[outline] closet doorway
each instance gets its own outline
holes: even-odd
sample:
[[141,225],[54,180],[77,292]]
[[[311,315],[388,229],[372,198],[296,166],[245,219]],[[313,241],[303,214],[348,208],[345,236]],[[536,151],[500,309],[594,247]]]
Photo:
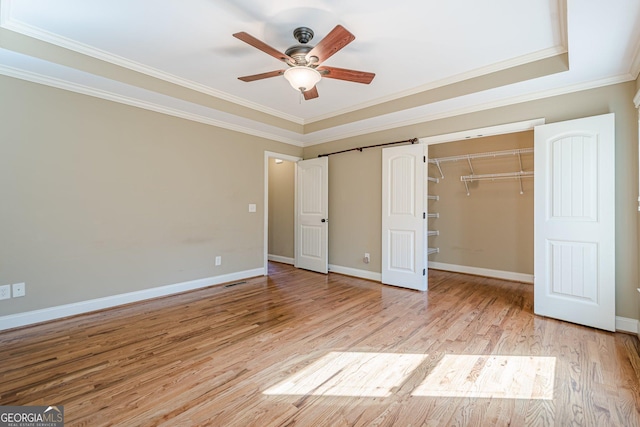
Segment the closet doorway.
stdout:
[[[483,240],[497,240],[498,236],[517,233],[523,226],[532,230],[534,251],[533,256],[527,254],[528,262],[534,262],[534,310],[536,314],[615,332],[615,119],[613,113],[545,125],[534,124],[535,172],[534,222],[529,213],[498,221],[491,227],[479,220],[478,209],[462,209],[472,213],[472,217],[458,223],[458,228],[466,227],[469,233],[480,230],[490,232]],[[473,188],[470,184],[478,184],[481,178],[493,179],[508,175],[504,173],[479,173],[468,157],[469,175],[453,176],[464,188],[468,198],[480,194],[480,187]],[[467,265],[465,258],[479,258],[483,255],[481,246],[448,245],[451,252],[457,251],[460,264]],[[504,195],[518,188],[496,192],[494,217],[507,204]],[[520,168],[514,172],[520,183],[519,190],[522,195],[526,190],[522,183],[523,168],[520,160]],[[435,165],[440,174],[442,165],[436,160]],[[486,136],[486,130],[480,130],[476,136]],[[444,141],[420,141],[433,144]],[[440,158],[457,160],[456,156]]]

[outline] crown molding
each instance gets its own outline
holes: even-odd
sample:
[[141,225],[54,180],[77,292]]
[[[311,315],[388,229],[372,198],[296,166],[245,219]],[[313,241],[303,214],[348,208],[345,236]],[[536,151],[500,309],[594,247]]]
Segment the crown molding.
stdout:
[[11,77],[94,97],[131,106],[193,121],[218,127],[225,129],[266,139],[273,140],[295,146],[302,147],[301,141],[285,137],[274,133],[257,130],[249,127],[235,124],[225,121],[173,108],[107,91],[52,77],[0,64],[0,74]]
[[631,76],[635,79],[637,78],[640,73],[640,38],[639,38],[636,43],[633,56],[632,59],[630,71]]
[[[635,79],[630,74],[626,74],[610,78],[538,92],[534,92],[514,97],[489,102],[429,115],[420,114],[421,106],[404,112],[415,116],[406,120],[391,120],[385,123],[380,123],[386,116],[381,116],[356,122],[311,134],[294,137],[287,137],[278,133],[261,130],[177,109],[111,92],[21,69],[0,64],[0,74],[15,78],[95,97],[156,112],[222,128],[299,147],[307,147],[344,139],[457,116],[566,94],[630,81]],[[634,99],[636,106],[640,106],[640,90]]]
[[287,114],[241,98],[196,82],[176,76],[119,56],[33,26],[11,18],[11,4],[13,0],[1,0],[0,7],[0,27],[30,37],[91,57],[128,69],[211,96],[227,101],[304,126],[304,120],[299,117]]
[[389,96],[379,98],[347,108],[339,110],[323,115],[317,116],[311,119],[304,120],[304,125],[324,120],[370,107],[387,102],[406,97],[445,86],[515,67],[542,60],[555,56],[567,53],[566,47],[562,46],[556,46],[552,48],[546,49],[522,56],[499,62],[463,73],[418,86],[406,91],[399,92]]
[[[424,115],[405,120],[392,122],[377,126],[365,124],[366,120],[360,122],[361,127],[350,131],[345,131],[345,126],[332,129],[339,133],[336,135],[329,135],[325,137],[316,138],[304,142],[303,147],[307,147],[335,141],[398,128],[415,125],[422,123],[454,117],[473,113],[541,99],[568,94],[626,82],[633,80],[630,75],[626,74],[618,76],[544,91],[536,92],[536,91],[514,97],[502,99],[480,104],[473,105],[469,107],[460,108],[440,113]],[[405,110],[408,115],[413,111],[419,111],[420,107],[410,110]],[[640,94],[638,97],[640,103]]]
[[[344,126],[332,129],[336,133],[322,137],[311,137],[302,135],[297,139],[289,138],[271,132],[267,132],[188,112],[137,99],[36,73],[7,66],[0,64],[0,74],[53,87],[153,111],[238,132],[272,140],[300,147],[308,147],[334,141],[417,124],[510,105],[532,101],[630,81],[634,78],[628,74],[586,83],[539,92],[535,92],[519,96],[452,110],[446,112],[428,115],[420,115],[412,119],[392,121],[384,124],[371,126],[371,122],[380,121],[384,116],[355,123],[347,126],[359,125],[358,129],[347,131]],[[634,99],[636,106],[640,105],[640,90]]]
[[568,27],[567,0],[558,0],[558,17],[560,34],[561,40],[561,45],[565,47],[565,51],[568,51]]
[[14,0],[0,0],[0,27],[64,48],[122,67],[227,101],[301,125],[305,125],[338,116],[382,103],[398,99],[484,75],[533,62],[566,53],[567,49],[563,46],[558,46],[496,63],[423,85],[385,97],[378,98],[373,100],[309,119],[302,119],[226,93],[196,82],[185,79],[144,65],[59,35],[41,29],[11,18],[11,4]]

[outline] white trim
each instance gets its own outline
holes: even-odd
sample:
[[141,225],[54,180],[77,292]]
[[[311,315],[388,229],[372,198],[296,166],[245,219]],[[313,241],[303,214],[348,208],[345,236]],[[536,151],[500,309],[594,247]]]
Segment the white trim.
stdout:
[[494,135],[499,135],[524,131],[531,130],[536,126],[545,124],[545,118],[539,118],[518,122],[510,123],[494,126],[451,133],[428,137],[419,138],[420,143],[430,145],[453,141],[457,141],[465,139],[469,139]]
[[558,20],[561,40],[561,44],[564,48],[566,53],[568,51],[568,38],[569,40],[568,31],[568,21],[567,4],[567,0],[559,0],[558,3]]
[[99,89],[20,69],[0,64],[0,75],[11,77],[81,94],[119,103],[139,108],[214,126],[225,129],[301,147],[302,141],[281,136],[275,133],[262,131],[216,119],[146,101]]
[[[264,154],[264,172],[263,179],[264,183],[263,194],[264,200],[263,204],[264,208],[263,219],[263,273],[266,277],[268,274],[268,263],[269,257],[268,250],[268,216],[269,206],[268,202],[269,196],[269,158],[277,158],[295,163],[303,159],[301,157],[293,156],[275,152],[265,151]],[[296,197],[297,173],[297,168],[294,168],[294,198]],[[290,263],[295,265],[295,262]],[[294,254],[295,252],[295,245],[294,247]],[[294,240],[294,246],[295,244],[295,238]]]
[[475,267],[450,264],[430,261],[429,264],[429,268],[466,274],[470,274],[475,275],[495,278],[526,283],[533,284],[534,280],[533,274],[529,274],[497,270]]
[[359,278],[366,279],[374,281],[381,282],[382,278],[381,273],[363,270],[335,265],[329,264],[329,271],[331,272]]
[[295,261],[294,258],[275,255],[269,254],[268,256],[268,260],[270,261],[282,263],[287,264],[294,265]]
[[[334,128],[326,132],[320,131],[311,134],[301,135],[296,139],[280,135],[274,132],[262,131],[216,119],[145,101],[103,90],[93,88],[83,85],[4,65],[0,65],[0,74],[3,75],[103,99],[201,123],[280,142],[299,147],[308,147],[325,143],[428,122],[507,106],[606,86],[633,80],[629,74],[540,92],[534,92],[507,99],[501,99],[471,106],[429,115],[422,115],[406,120],[396,120],[379,125],[369,122],[381,120],[385,115],[363,120]],[[640,102],[640,95],[636,95],[638,104]],[[329,134],[323,137],[313,136],[323,134]],[[360,126],[352,130],[347,130],[354,126]],[[421,107],[417,107],[406,111],[416,110]]]
[[632,77],[637,78],[640,72],[640,39],[638,39],[632,58],[630,73]]
[[566,53],[567,49],[561,45],[500,62],[453,76],[412,88],[408,90],[362,103],[343,109],[308,119],[304,121],[305,125],[328,119],[395,100],[415,95],[419,93],[437,89],[448,85],[460,83],[475,78],[506,70],[512,68]]
[[299,124],[304,125],[339,116],[344,114],[430,90],[515,67],[562,54],[567,52],[566,46],[556,46],[536,52],[493,64],[423,85],[371,101],[362,103],[337,111],[307,119],[285,113],[244,99],[193,81],[179,77],[128,59],[76,41],[13,19],[10,14],[10,3],[14,0],[2,0],[3,5],[2,28],[21,34],[95,58],[128,69],[156,78],[255,110]]
[[[379,125],[375,123],[387,115],[383,115],[331,128],[331,132],[325,131],[329,135],[322,137],[315,137],[313,133],[301,136],[303,148],[334,141],[405,127],[421,124],[443,119],[520,104],[583,91],[626,82],[633,80],[629,74],[622,75],[543,91],[534,91],[506,99],[498,99],[484,103],[426,115],[421,115],[405,120],[397,120]],[[403,111],[405,116],[432,104],[427,104]],[[361,127],[350,130],[355,124]],[[314,134],[319,134],[324,131],[318,131]]]
[[628,318],[617,316],[616,315],[615,326],[616,331],[631,333],[636,334],[640,334],[640,320]]
[[115,295],[37,310],[9,315],[0,317],[0,330],[5,330],[53,320],[127,304],[180,293],[253,277],[262,276],[263,268],[257,268],[228,274],[193,280],[175,284],[156,287],[148,289]]
[[3,11],[2,27],[8,30],[40,40],[102,61],[128,69],[180,86],[255,110],[299,124],[303,125],[304,121],[299,117],[287,114],[282,112],[238,97],[210,87],[142,64],[102,50],[50,32],[19,21],[13,20],[9,14],[12,0],[3,0],[2,4],[7,3]]

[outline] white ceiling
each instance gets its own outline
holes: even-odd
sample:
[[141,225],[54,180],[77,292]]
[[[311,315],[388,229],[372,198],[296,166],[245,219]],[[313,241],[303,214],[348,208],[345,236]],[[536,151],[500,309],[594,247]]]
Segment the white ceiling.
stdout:
[[[202,103],[186,100],[93,72],[12,46],[20,44],[0,38],[0,74],[15,76],[299,145],[312,144],[428,119],[634,79],[640,70],[640,2],[633,0],[559,0],[417,0],[394,2],[379,0],[324,1],[320,0],[272,0],[265,2],[234,0],[0,0],[0,25],[6,34],[17,33],[153,76],[264,113],[304,125],[452,83],[569,52],[569,70],[525,81],[392,112],[386,111],[308,134]],[[357,39],[326,61],[325,65],[377,73],[370,86],[324,78],[318,85],[319,98],[300,102],[300,97],[281,76],[245,84],[236,77],[286,68],[279,61],[231,36],[243,30],[282,52],[297,43],[292,35],[294,27],[307,26],[315,31],[313,46],[339,23],[354,34]]]

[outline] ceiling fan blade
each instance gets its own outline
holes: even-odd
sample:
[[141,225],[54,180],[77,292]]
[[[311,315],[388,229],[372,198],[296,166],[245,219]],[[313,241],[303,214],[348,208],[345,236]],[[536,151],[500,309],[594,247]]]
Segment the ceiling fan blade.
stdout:
[[353,82],[367,84],[371,83],[371,82],[375,76],[375,73],[332,67],[323,66],[316,69],[322,74],[323,78],[324,77],[343,80]]
[[326,36],[306,55],[306,59],[309,61],[314,57],[318,58],[318,60],[314,62],[318,64],[323,62],[355,39],[355,36],[347,30],[342,25],[338,25]]
[[245,32],[240,32],[232,35],[236,38],[272,56],[281,61],[286,62],[290,62],[295,63],[294,59],[283,53],[282,53],[258,39]]
[[283,75],[285,70],[277,70],[275,71],[267,72],[258,74],[240,77],[238,77],[238,79],[246,82],[250,82],[267,78]]
[[303,92],[304,98],[306,100],[315,99],[313,98],[318,98],[319,94],[316,86],[313,87],[313,88]]

